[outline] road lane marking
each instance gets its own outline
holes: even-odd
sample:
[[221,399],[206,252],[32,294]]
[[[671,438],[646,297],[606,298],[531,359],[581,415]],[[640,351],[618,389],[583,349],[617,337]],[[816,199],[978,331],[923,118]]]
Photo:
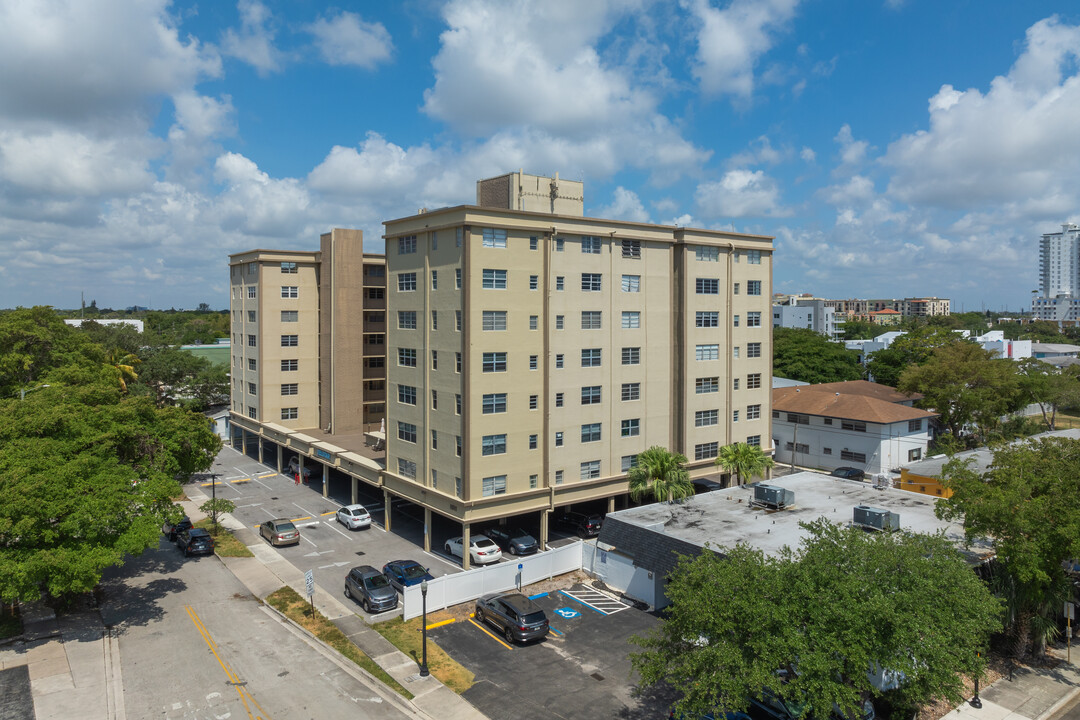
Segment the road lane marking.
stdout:
[[430,630],[440,627],[454,623],[456,620],[452,618],[451,619],[445,620],[427,625],[425,629]]
[[260,479],[263,479],[268,477],[272,477],[276,475],[279,475],[281,473],[273,472],[268,472],[270,473],[266,473],[256,476]]
[[474,619],[470,618],[469,622],[493,639],[501,645],[509,650],[513,650],[513,647],[508,644],[485,628]]
[[[229,683],[236,689],[246,712],[250,720],[269,720],[269,716],[246,688],[246,682],[242,682],[239,677],[218,652],[216,644],[212,637],[191,605],[186,605],[185,608],[190,618],[228,678]],[[252,705],[257,709],[259,714],[252,713]]]

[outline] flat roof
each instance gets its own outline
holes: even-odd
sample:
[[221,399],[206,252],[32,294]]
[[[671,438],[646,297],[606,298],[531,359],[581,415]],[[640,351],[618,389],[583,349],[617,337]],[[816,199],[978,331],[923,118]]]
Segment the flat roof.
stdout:
[[852,523],[854,506],[865,505],[897,513],[901,529],[922,533],[943,532],[974,563],[993,557],[995,551],[988,541],[974,543],[970,549],[964,548],[964,530],[961,522],[939,520],[933,512],[938,498],[891,487],[877,488],[872,484],[806,471],[758,483],[793,490],[796,502],[786,510],[778,511],[753,508],[749,505],[754,495],[754,484],[699,494],[680,503],[658,503],[617,511],[606,516],[698,546],[708,544],[715,550],[745,542],[771,556],[777,556],[784,546],[796,548],[807,533],[799,524],[823,517],[840,524]]

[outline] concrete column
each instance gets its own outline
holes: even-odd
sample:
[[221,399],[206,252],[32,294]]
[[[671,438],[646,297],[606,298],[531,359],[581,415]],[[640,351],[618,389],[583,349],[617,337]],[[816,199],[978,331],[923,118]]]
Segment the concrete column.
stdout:
[[324,498],[328,498],[329,480],[329,466],[322,464],[322,481],[323,483],[322,494]]
[[542,550],[547,550],[549,518],[550,514],[546,511],[540,511],[540,532],[539,545]]
[[358,486],[359,480],[354,476],[350,476],[351,482],[351,504],[358,504]]
[[431,551],[431,512],[430,508],[424,507],[424,549],[427,553]]
[[264,463],[264,443],[261,435],[257,437],[258,447],[258,455],[259,463],[262,464]]
[[467,523],[463,523],[462,548],[462,564],[463,570],[470,570],[470,525]]
[[607,512],[612,513],[616,511],[615,502],[616,499],[614,495],[608,498],[608,508]]
[[241,427],[240,435],[241,433],[241,450],[242,454],[246,455],[247,449],[247,431]]
[[279,475],[283,469],[283,448],[280,444],[276,444],[276,468]]
[[383,491],[384,499],[384,518],[385,530],[390,533],[391,529],[391,496],[390,492],[384,489]]

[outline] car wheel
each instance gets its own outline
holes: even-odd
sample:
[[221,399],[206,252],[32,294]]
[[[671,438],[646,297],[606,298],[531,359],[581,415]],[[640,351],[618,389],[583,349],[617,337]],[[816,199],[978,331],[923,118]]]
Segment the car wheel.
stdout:
[[346,583],[344,587],[344,595],[350,599],[353,599],[353,596],[349,587]]
[[510,545],[508,549],[509,553],[512,555],[517,555],[517,551],[515,547],[516,546]]
[[362,607],[367,614],[372,614],[371,607],[369,602],[366,598],[361,602]]
[[478,607],[475,612],[475,618],[478,622],[483,623],[484,621],[484,615],[482,610]]
[[510,629],[506,628],[504,631],[504,636],[508,644],[513,644],[514,640],[513,635]]

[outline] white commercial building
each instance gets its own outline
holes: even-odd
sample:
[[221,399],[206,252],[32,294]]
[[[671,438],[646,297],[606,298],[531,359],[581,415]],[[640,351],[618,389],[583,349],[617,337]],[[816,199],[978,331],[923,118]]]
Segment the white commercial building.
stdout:
[[831,340],[838,341],[841,333],[842,320],[837,322],[835,309],[826,305],[824,300],[818,299],[795,299],[789,304],[774,304],[772,309],[773,315],[773,327],[796,328],[804,328],[813,330],[826,336]]

